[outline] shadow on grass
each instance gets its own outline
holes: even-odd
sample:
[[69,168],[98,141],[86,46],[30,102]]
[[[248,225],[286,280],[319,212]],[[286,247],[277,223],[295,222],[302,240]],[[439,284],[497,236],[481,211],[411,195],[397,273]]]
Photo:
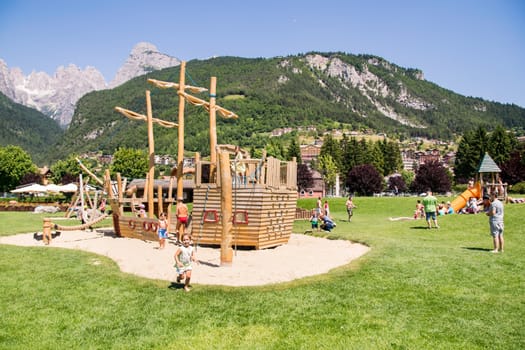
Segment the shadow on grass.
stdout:
[[488,248],[472,247],[460,247],[463,249],[475,251],[479,251],[488,252],[492,250],[493,249]]
[[[184,290],[184,283],[180,282],[182,283],[175,282],[171,282],[169,286],[168,285],[168,289],[173,290]],[[190,287],[191,289],[191,285],[190,283]]]

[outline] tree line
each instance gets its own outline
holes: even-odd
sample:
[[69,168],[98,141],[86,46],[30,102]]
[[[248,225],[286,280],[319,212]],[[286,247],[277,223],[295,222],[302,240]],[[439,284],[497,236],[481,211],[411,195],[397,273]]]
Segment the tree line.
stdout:
[[[339,141],[327,133],[324,137],[319,156],[309,167],[301,160],[300,143],[295,133],[279,138],[271,138],[264,148],[269,156],[284,160],[296,159],[298,163],[298,186],[300,191],[312,187],[313,181],[311,169],[319,171],[328,188],[333,188],[338,174],[342,179],[348,192],[369,195],[386,190],[402,192],[407,191],[422,192],[429,188],[435,192],[442,193],[450,191],[453,184],[465,184],[470,179],[476,177],[479,165],[485,153],[489,154],[502,171],[500,175],[503,181],[512,186],[525,181],[525,145],[519,143],[515,134],[506,130],[502,126],[498,126],[490,133],[481,126],[474,130],[467,131],[460,140],[454,164],[453,174],[449,169],[439,162],[429,162],[421,165],[413,172],[403,170],[403,164],[398,143],[385,137],[378,141],[359,139],[345,135]],[[0,192],[9,191],[20,185],[41,181],[37,166],[33,162],[29,154],[20,147],[11,145],[0,148]],[[108,167],[112,175],[119,173],[124,177],[131,179],[144,177],[149,167],[146,150],[127,147],[120,147],[114,154],[112,163],[104,168],[94,160],[83,160],[89,169],[99,169],[100,175]],[[50,168],[53,182],[62,184],[77,181],[81,171],[76,160],[77,155],[71,154],[65,159],[56,161]],[[261,158],[262,149],[251,146],[250,151],[252,157]],[[156,175],[160,174],[157,166]],[[383,180],[388,176],[388,182]]]

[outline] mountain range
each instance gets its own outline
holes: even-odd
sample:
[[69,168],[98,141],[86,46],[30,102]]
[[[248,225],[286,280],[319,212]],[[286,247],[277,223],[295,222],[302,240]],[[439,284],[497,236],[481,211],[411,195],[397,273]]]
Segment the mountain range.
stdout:
[[55,120],[64,128],[68,126],[71,121],[77,101],[86,93],[115,87],[133,78],[158,69],[179,65],[181,60],[159,52],[153,44],[143,42],[137,44],[132,50],[129,56],[112,81],[107,85],[102,74],[96,68],[88,66],[84,70],[72,64],[66,67],[60,66],[52,77],[44,72],[32,72],[26,77],[19,68],[9,68],[5,62],[0,59],[0,91],[13,101],[37,110]]
[[[519,106],[486,101],[482,99],[462,96],[426,80],[421,70],[400,67],[377,56],[340,53],[311,52],[304,54],[267,58],[218,57],[187,62],[187,75],[192,78],[188,84],[207,87],[211,76],[217,77],[217,103],[238,114],[241,118],[234,120],[218,118],[218,142],[237,144],[247,147],[264,147],[269,141],[271,131],[279,128],[310,129],[313,137],[321,137],[324,132],[337,129],[385,132],[401,139],[416,136],[440,139],[455,139],[465,131],[482,125],[490,130],[499,123],[508,129],[525,130],[525,110]],[[146,124],[130,120],[115,111],[115,105],[146,115],[145,90],[151,90],[154,117],[177,122],[178,94],[172,89],[159,89],[148,83],[147,78],[173,82],[179,82],[180,60],[160,53],[150,44],[141,43],[134,48],[130,56],[113,81],[104,88],[95,88],[85,94],[75,103],[70,123],[65,118],[59,123],[66,130],[48,150],[46,158],[50,161],[75,153],[94,151],[112,153],[119,147],[147,148]],[[185,149],[208,154],[208,114],[203,108],[186,104]],[[176,154],[176,133],[170,130],[155,127],[155,146],[158,154]],[[202,94],[196,96],[207,101],[209,96]],[[13,99],[11,90],[7,93],[0,89],[8,97]],[[93,72],[91,81],[97,81],[97,74]]]

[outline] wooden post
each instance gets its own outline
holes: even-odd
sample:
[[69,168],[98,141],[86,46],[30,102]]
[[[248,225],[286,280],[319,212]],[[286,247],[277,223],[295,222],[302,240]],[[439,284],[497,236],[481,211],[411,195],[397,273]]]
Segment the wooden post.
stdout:
[[226,169],[226,171],[220,171],[221,177],[221,201],[222,223],[221,249],[220,260],[222,265],[231,265],[233,260],[232,239],[232,183],[231,174],[228,170],[230,167],[229,153],[225,152],[220,152],[219,155],[220,169]]
[[107,170],[106,168],[104,177],[105,183],[105,185],[104,186],[109,198],[111,199],[114,198],[113,187],[112,189],[111,183],[110,172],[108,168]]
[[118,194],[119,211],[120,215],[123,215],[124,213],[123,202],[123,198],[125,190],[125,189],[122,183],[121,173],[120,172],[116,174],[117,178],[117,192],[118,190],[117,196]]
[[[161,213],[164,211],[163,204],[163,192],[162,185],[159,185],[157,188],[158,205],[158,209],[157,216],[159,219]],[[154,218],[154,216],[149,216],[152,218]]]
[[51,243],[52,237],[51,233],[51,229],[53,225],[50,218],[44,218],[43,221],[43,240],[45,245],[49,245]]
[[154,216],[154,173],[155,157],[154,144],[152,112],[151,100],[150,95],[150,91],[146,89],[147,118],[148,141],[149,153],[149,160],[148,183],[147,193],[148,207],[148,217],[153,218]]
[[184,149],[184,119],[185,99],[183,96],[185,88],[185,70],[186,62],[182,61],[180,66],[179,97],[180,97],[179,102],[178,125],[178,148],[177,171],[177,198],[183,198],[183,171]]
[[79,176],[79,183],[80,195],[81,207],[80,211],[82,223],[84,223],[85,219],[85,213],[84,206],[85,208],[84,193],[84,187],[82,173],[80,173]]
[[216,77],[211,77],[210,86],[210,107],[209,111],[210,139],[210,172],[209,176],[210,182],[214,182],[213,176],[216,176],[216,166],[217,158],[216,149],[217,143],[216,120]]
[[172,192],[173,188],[174,178],[171,176],[170,176],[168,192],[168,200],[166,216],[167,221],[168,233],[171,226],[171,217],[173,202]]

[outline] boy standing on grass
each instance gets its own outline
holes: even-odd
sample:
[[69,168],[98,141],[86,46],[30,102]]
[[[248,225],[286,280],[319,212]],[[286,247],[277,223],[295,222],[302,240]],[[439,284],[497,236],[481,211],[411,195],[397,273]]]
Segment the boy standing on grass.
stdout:
[[427,195],[423,198],[422,202],[424,207],[427,224],[427,228],[430,229],[431,227],[431,219],[433,220],[435,228],[439,228],[437,220],[437,214],[436,216],[437,208],[437,199],[433,194],[431,190],[429,190],[431,189],[427,190]]
[[176,262],[175,266],[177,270],[177,283],[180,283],[183,278],[184,280],[184,290],[189,293],[190,289],[190,282],[192,270],[192,262],[196,261],[195,254],[192,246],[190,245],[191,239],[189,234],[184,234],[182,237],[182,246],[178,247],[175,253],[174,258]]
[[484,205],[489,207],[486,214],[489,218],[490,231],[493,241],[494,249],[490,252],[495,253],[502,252],[503,254],[504,248],[504,239],[503,235],[504,229],[504,211],[502,202],[498,200],[498,199],[495,193],[491,193],[490,197],[486,195],[483,197]]

